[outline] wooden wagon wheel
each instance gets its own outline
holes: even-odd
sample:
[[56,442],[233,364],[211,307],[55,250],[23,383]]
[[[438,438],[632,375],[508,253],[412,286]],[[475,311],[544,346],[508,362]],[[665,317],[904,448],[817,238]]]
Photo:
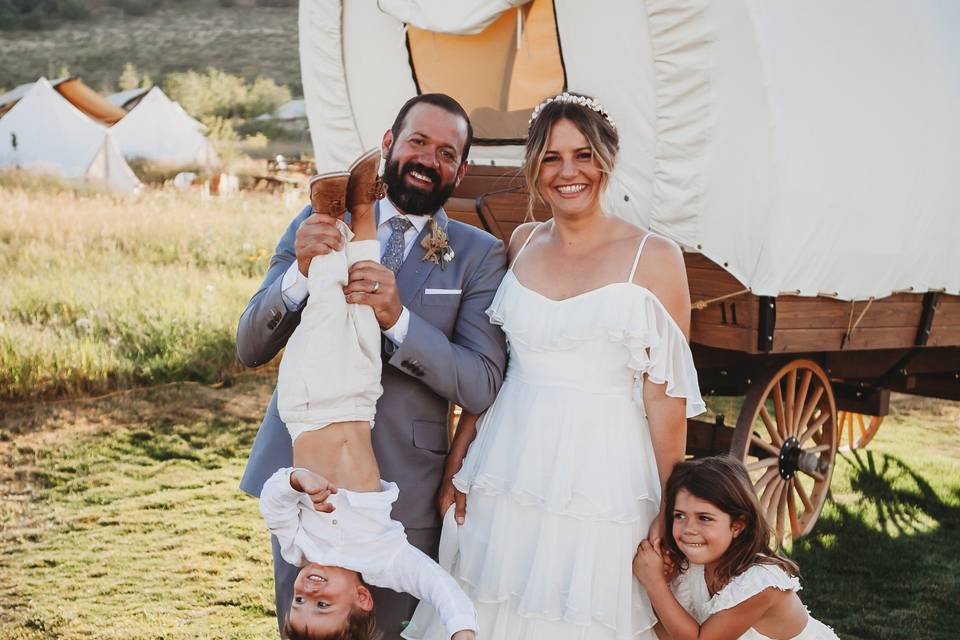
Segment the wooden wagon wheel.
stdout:
[[746,396],[736,427],[730,453],[743,461],[749,472],[763,512],[780,543],[787,537],[796,538],[810,533],[815,524],[826,498],[833,470],[837,443],[836,405],[830,382],[822,368],[811,360],[795,360],[771,374],[753,382]]
[[845,445],[851,450],[866,447],[873,438],[884,420],[884,416],[873,416],[852,412],[840,411],[838,417],[838,444]]

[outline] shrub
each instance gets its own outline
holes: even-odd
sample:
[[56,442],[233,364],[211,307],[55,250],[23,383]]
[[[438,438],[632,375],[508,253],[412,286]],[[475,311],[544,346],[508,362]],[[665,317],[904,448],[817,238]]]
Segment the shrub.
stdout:
[[223,118],[252,117],[273,111],[284,102],[290,100],[291,94],[286,86],[278,85],[271,79],[259,76],[249,87],[241,78],[210,67],[204,75],[193,71],[170,73],[164,81],[164,91],[194,117],[202,119],[213,116]]

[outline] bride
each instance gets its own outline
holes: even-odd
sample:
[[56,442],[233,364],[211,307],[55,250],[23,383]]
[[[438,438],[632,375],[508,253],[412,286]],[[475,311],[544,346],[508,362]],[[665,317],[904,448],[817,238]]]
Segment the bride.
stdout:
[[[620,144],[615,126],[600,104],[585,95],[564,93],[546,100],[533,111],[525,154],[525,175],[531,195],[551,208],[552,221],[518,226],[508,248],[511,265],[488,312],[492,322],[502,325],[511,349],[506,377],[498,398],[477,424],[476,435],[452,484],[466,496],[466,517],[461,527],[447,517],[441,547],[458,537],[459,552],[447,567],[472,598],[479,613],[479,637],[489,640],[570,640],[652,638],[656,619],[647,597],[631,574],[631,561],[641,539],[663,536],[662,489],[675,463],[683,459],[687,418],[704,410],[688,344],[690,301],[681,251],[674,243],[604,212],[601,203]],[[443,638],[443,633],[428,605],[420,605],[404,637]],[[473,429],[465,429],[458,439],[473,437]]]

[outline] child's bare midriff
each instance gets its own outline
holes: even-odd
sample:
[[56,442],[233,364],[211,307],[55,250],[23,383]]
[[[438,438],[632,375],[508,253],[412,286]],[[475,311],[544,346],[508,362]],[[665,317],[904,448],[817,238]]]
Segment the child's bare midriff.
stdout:
[[294,466],[307,469],[324,477],[337,487],[357,492],[381,491],[379,468],[372,448],[370,424],[364,420],[333,423],[321,429],[302,433],[293,444],[293,460]]

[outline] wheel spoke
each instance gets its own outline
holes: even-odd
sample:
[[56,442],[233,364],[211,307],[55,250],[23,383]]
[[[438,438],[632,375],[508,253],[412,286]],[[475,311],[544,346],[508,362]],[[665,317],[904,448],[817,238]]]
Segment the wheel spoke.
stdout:
[[784,482],[780,481],[775,484],[770,492],[770,497],[765,506],[762,502],[761,505],[765,513],[767,522],[772,524],[774,523],[778,506],[780,494],[784,485]]
[[804,417],[808,404],[806,399],[813,374],[812,370],[805,370],[801,379],[800,387],[796,397],[796,409],[793,422],[791,424],[791,435],[797,435],[802,425],[809,416]]
[[812,415],[816,409],[821,398],[825,390],[824,387],[818,384],[811,397],[804,408],[803,412],[798,422],[794,433],[799,433],[802,428],[806,427],[810,420]]
[[754,490],[758,495],[762,493],[763,489],[765,489],[773,479],[779,475],[779,468],[770,468],[754,485]]
[[857,414],[857,421],[861,438],[861,440],[866,437],[866,432],[865,428],[862,414]]
[[783,443],[783,438],[781,438],[765,406],[761,405],[759,410],[759,414],[773,443],[778,447],[782,447]]
[[824,482],[825,478],[822,474],[817,471],[808,471],[801,469],[799,469],[806,474],[814,479],[819,482]]
[[793,486],[789,486],[787,489],[787,496],[791,537],[796,538],[801,534],[801,529],[798,517],[795,493]]
[[776,521],[776,528],[778,541],[782,544],[784,538],[785,528],[785,520],[787,501],[787,496],[790,492],[788,483],[784,482],[778,497],[778,503]]
[[810,424],[798,439],[800,446],[823,425],[830,417],[830,412],[824,408],[815,420]]
[[786,437],[793,435],[793,429],[795,414],[796,392],[796,369],[789,371],[786,380],[787,388],[785,414],[784,413],[785,421],[784,428]]
[[785,440],[787,436],[786,431],[786,421],[784,413],[784,405],[781,386],[779,380],[773,386],[775,414],[778,432],[783,440]]
[[805,508],[806,512],[810,512],[814,509],[811,501],[798,476],[794,476],[793,483],[799,497]]
[[853,418],[852,414],[849,413],[844,416],[847,429],[848,440],[849,448],[854,450]]
[[821,452],[828,451],[832,448],[830,444],[822,444],[811,448],[806,448],[802,450],[806,453],[816,453]]
[[755,471],[769,467],[774,465],[778,465],[779,461],[779,457],[769,457],[746,465],[746,469],[749,471]]
[[757,446],[766,451],[775,457],[779,457],[781,451],[775,447],[756,435],[752,434],[751,437],[751,444]]

